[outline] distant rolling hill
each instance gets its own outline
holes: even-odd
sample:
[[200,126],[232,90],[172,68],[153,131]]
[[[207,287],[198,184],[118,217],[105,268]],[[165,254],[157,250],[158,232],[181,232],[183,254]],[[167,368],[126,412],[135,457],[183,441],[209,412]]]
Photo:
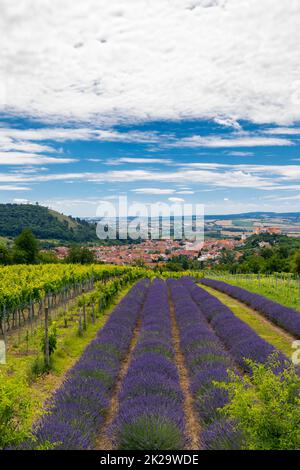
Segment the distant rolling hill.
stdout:
[[24,228],[30,228],[37,238],[43,240],[56,240],[64,242],[74,242],[76,243],[97,241],[95,224],[80,219],[69,217],[42,206],[29,204],[0,204],[0,237],[14,238],[21,233]]
[[222,219],[223,220],[246,219],[252,219],[275,218],[291,218],[296,219],[300,218],[300,212],[283,213],[271,212],[251,212],[247,213],[234,214],[218,215],[205,215],[205,219],[208,220],[218,220]]

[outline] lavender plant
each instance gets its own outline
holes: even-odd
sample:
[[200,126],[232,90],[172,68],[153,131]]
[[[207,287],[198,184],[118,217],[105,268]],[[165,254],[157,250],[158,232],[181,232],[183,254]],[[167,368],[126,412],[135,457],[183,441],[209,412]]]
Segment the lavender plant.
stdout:
[[[180,336],[180,343],[189,375],[191,391],[194,397],[195,409],[198,414],[202,429],[200,440],[204,449],[235,449],[241,447],[241,437],[236,431],[234,426],[225,419],[219,411],[229,401],[227,392],[216,387],[213,383],[220,381],[224,382],[228,381],[228,369],[234,370],[234,365],[230,356],[225,350],[198,307],[192,299],[187,288],[178,281],[171,279],[167,281],[169,286]],[[213,430],[227,428],[227,438],[221,432],[217,433]]]
[[111,392],[116,381],[122,360],[128,351],[133,332],[141,311],[148,287],[148,281],[141,281],[136,284],[114,309],[109,319],[97,336],[88,346],[79,360],[69,372],[63,385],[58,389],[48,404],[48,411],[38,423],[34,430],[35,442],[25,442],[23,448],[47,446],[51,448],[68,450],[72,449],[93,449],[94,439],[104,421],[105,413],[109,405]]
[[221,281],[203,278],[201,281],[203,284],[216,289],[227,294],[236,299],[245,303],[262,314],[273,323],[279,326],[291,334],[300,339],[300,313],[297,311],[277,303],[260,295],[248,291],[240,287],[231,285]]
[[174,362],[174,352],[172,346],[171,324],[168,297],[168,290],[165,281],[156,279],[150,288],[143,310],[141,329],[138,341],[133,353],[133,357],[119,396],[119,410],[111,430],[115,442],[118,449],[135,450],[177,450],[185,447],[185,432],[184,413],[182,407],[183,398],[176,366]]
[[187,287],[193,299],[201,310],[203,314],[209,322],[211,326],[223,343],[230,354],[238,365],[246,372],[250,372],[249,365],[245,359],[250,359],[257,362],[265,363],[271,355],[277,352],[279,359],[283,365],[287,358],[283,354],[278,352],[273,346],[262,338],[250,327],[240,319],[236,317],[230,309],[216,298],[198,286],[190,278],[184,278],[181,282]]

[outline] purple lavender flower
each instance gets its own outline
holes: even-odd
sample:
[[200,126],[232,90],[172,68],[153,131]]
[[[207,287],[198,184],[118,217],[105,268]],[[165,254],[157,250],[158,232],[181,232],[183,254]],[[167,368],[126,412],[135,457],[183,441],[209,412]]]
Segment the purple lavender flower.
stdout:
[[87,347],[79,360],[69,372],[64,383],[55,393],[49,403],[49,411],[38,423],[34,430],[37,443],[24,443],[23,447],[40,446],[50,443],[56,449],[93,449],[94,439],[104,421],[105,412],[110,402],[111,391],[116,381],[123,357],[127,353],[135,326],[140,315],[148,287],[148,282],[141,281],[136,284],[114,309],[105,325],[98,333],[96,337]]
[[245,303],[265,316],[269,320],[287,331],[298,338],[300,338],[300,313],[297,311],[277,303],[258,294],[250,292],[243,288],[231,285],[221,281],[203,278],[201,281],[203,284],[214,288],[229,295],[234,298]]
[[[229,380],[228,377],[227,369],[234,369],[233,361],[212,329],[199,307],[192,299],[188,289],[181,282],[170,279],[167,282],[169,286],[180,336],[180,343],[189,375],[190,381],[190,390],[194,397],[194,403],[205,434],[205,429],[217,420],[221,419],[220,408],[227,404],[228,400],[228,396],[226,391],[217,387],[214,382],[223,382]],[[215,442],[215,448],[223,448],[223,442]]]
[[118,414],[111,428],[111,432],[118,449],[135,450],[163,450],[180,449],[185,446],[185,421],[182,407],[183,397],[179,381],[179,377],[175,363],[172,343],[171,322],[169,308],[168,290],[165,281],[155,279],[149,290],[143,310],[141,330],[126,377],[125,377],[119,397],[119,407]]
[[273,346],[258,335],[253,329],[240,319],[234,315],[230,309],[216,298],[203,289],[198,286],[189,278],[183,278],[181,281],[188,289],[192,297],[205,317],[206,317],[216,334],[221,339],[227,350],[238,365],[246,372],[250,372],[249,367],[244,359],[250,359],[256,362],[265,363],[272,354],[277,353],[280,361],[284,363],[287,359],[284,355],[276,350]]
[[204,450],[238,450],[242,449],[245,443],[245,440],[241,432],[237,430],[233,422],[229,420],[223,418],[223,419],[215,421],[203,431],[201,438],[202,446]]

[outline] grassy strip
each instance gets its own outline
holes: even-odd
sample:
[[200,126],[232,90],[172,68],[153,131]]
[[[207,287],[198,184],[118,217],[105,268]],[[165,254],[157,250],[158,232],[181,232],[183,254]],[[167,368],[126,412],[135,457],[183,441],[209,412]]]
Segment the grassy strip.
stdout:
[[[107,309],[96,318],[95,323],[88,322],[87,328],[80,337],[78,334],[78,324],[76,320],[66,328],[63,328],[64,322],[64,315],[55,320],[59,332],[57,349],[51,357],[52,367],[49,373],[42,375],[31,382],[28,380],[30,368],[37,357],[42,331],[42,326],[38,329],[35,335],[30,341],[30,347],[29,352],[24,355],[24,341],[21,342],[19,351],[14,350],[15,355],[9,353],[8,356],[7,364],[0,369],[2,380],[9,380],[14,379],[16,386],[20,385],[20,389],[27,393],[30,398],[31,405],[28,410],[28,421],[30,426],[43,414],[45,402],[50,396],[61,384],[67,371],[72,367],[81,355],[86,347],[96,335],[97,331],[103,327],[113,309],[127,293],[132,286],[130,285],[122,289]],[[78,309],[75,305],[69,310],[67,314],[69,318],[77,313]],[[27,383],[25,391],[24,390],[24,383]]]
[[289,357],[291,357],[292,351],[292,344],[293,338],[269,322],[256,312],[242,303],[234,299],[229,296],[214,289],[201,284],[201,288],[204,289],[232,310],[235,315],[250,326],[258,335]]
[[269,276],[245,275],[236,275],[226,274],[217,276],[207,273],[207,277],[213,279],[220,280],[245,289],[249,291],[266,297],[283,305],[294,309],[300,311],[299,283],[298,280],[292,279],[290,274],[289,277]]

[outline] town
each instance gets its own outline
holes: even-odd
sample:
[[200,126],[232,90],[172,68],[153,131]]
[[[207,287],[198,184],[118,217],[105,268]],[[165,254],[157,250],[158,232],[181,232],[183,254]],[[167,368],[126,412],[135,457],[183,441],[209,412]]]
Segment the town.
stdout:
[[[224,251],[231,250],[235,250],[235,259],[238,260],[243,254],[237,249],[243,246],[245,242],[250,235],[257,235],[262,233],[266,233],[279,235],[282,231],[277,227],[266,227],[261,226],[255,227],[252,232],[243,233],[242,236],[229,237],[220,239],[207,237],[205,241],[196,245],[192,245],[187,242],[170,239],[150,240],[144,240],[139,243],[133,244],[121,244],[98,246],[93,246],[89,248],[93,253],[97,262],[119,265],[141,265],[150,267],[161,266],[175,257],[184,256],[189,260],[218,264],[218,260]],[[53,249],[56,256],[62,260],[68,257],[69,247],[65,246],[60,246]]]

